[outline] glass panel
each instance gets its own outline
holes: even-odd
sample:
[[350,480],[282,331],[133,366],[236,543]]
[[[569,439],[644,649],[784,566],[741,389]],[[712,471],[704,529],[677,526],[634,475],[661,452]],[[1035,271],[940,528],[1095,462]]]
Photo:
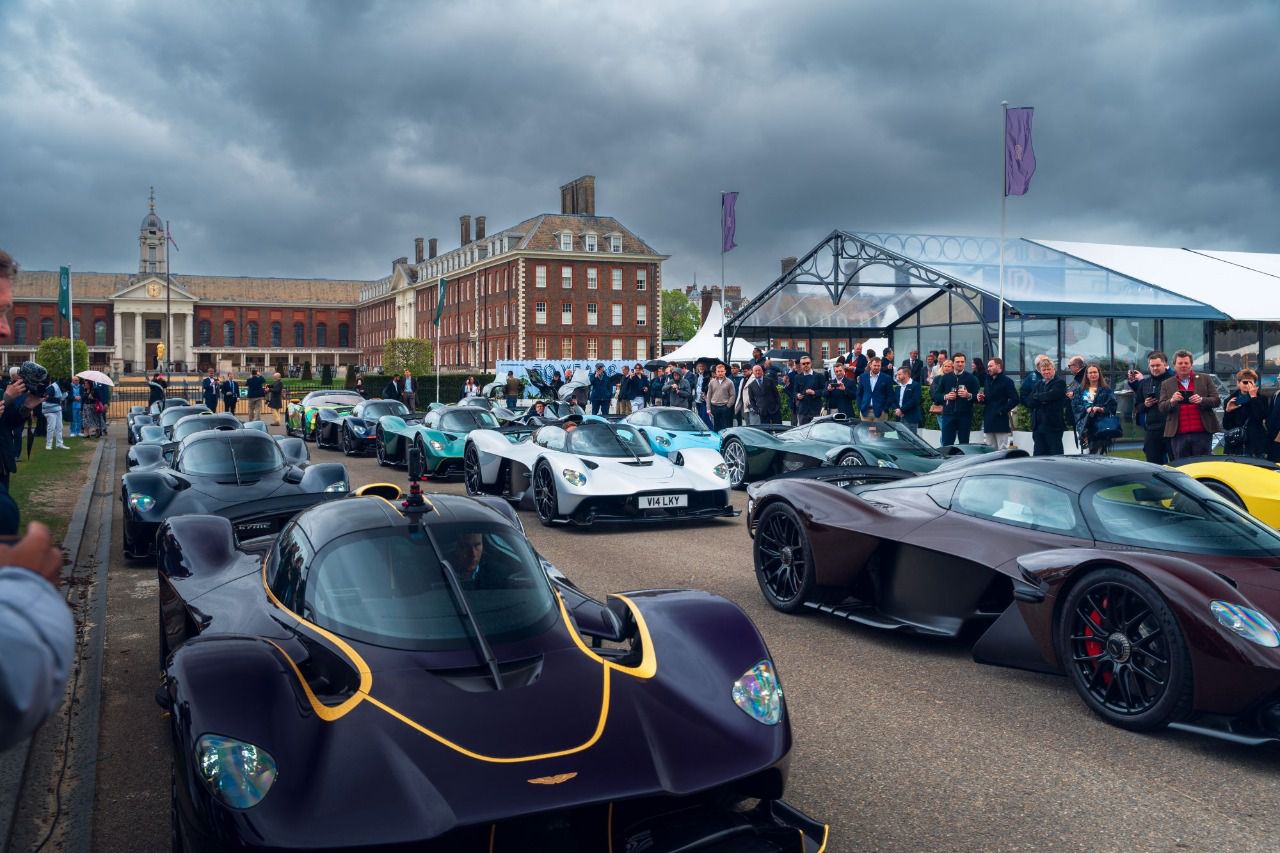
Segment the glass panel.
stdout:
[[1034,370],[1034,359],[1041,354],[1045,354],[1057,363],[1058,357],[1057,332],[1057,320],[1024,320],[1022,324],[1021,353],[1019,360],[1015,363],[1020,365],[1022,374]]
[[1143,319],[1114,319],[1113,325],[1114,371],[1118,375],[1125,374],[1131,367],[1147,374],[1147,354],[1155,348],[1155,321]]
[[1263,339],[1264,355],[1261,372],[1263,377],[1262,386],[1267,387],[1275,387],[1280,380],[1280,323],[1274,322],[1263,323]]
[[[980,317],[971,306],[959,297],[953,294],[950,298],[952,321],[957,323],[976,322]],[[981,307],[976,298],[977,294],[971,292],[966,295],[980,311]]]
[[949,326],[921,326],[920,331],[920,349],[922,353],[944,349],[950,350],[950,343]]
[[1105,376],[1111,372],[1109,349],[1109,339],[1106,320],[1099,318],[1063,318],[1062,323],[1063,361],[1080,354],[1087,363],[1097,362],[1102,368]]
[[96,320],[94,324],[94,332],[95,346],[106,346],[107,342],[106,320]]
[[961,480],[951,503],[951,510],[1004,524],[1071,535],[1083,535],[1083,529],[1075,509],[1074,496],[1065,490],[1047,483],[1015,477],[999,476],[969,477]]
[[950,322],[948,311],[948,302],[946,296],[940,296],[923,307],[919,313],[919,321],[921,325],[927,325],[946,324]]
[[157,339],[161,337],[163,328],[161,320],[155,319],[144,320],[144,334],[147,339]]
[[1175,352],[1184,349],[1191,352],[1193,356],[1193,370],[1205,370],[1207,366],[1206,325],[1203,320],[1163,320],[1162,350],[1168,355],[1171,369]]
[[910,352],[914,349],[927,353],[927,349],[923,350],[919,347],[919,330],[915,328],[907,328],[897,327],[893,330],[890,340],[900,362],[909,356]]
[[1255,322],[1220,321],[1212,323],[1214,340],[1214,362],[1213,371],[1225,380],[1231,380],[1240,369],[1248,368],[1257,371],[1259,366],[1259,324]]
[[962,352],[969,358],[968,370],[975,358],[984,357],[981,325],[976,323],[951,326],[951,345],[948,349],[949,353]]

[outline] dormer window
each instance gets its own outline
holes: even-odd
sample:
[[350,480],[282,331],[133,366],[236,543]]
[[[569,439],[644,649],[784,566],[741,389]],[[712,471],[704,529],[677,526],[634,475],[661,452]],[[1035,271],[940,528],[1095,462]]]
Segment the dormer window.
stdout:
[[589,232],[585,235],[584,242],[585,251],[590,252],[597,252],[597,234]]
[[622,253],[622,236],[618,234],[614,234],[609,236],[610,246],[610,251],[613,253]]
[[561,231],[559,237],[560,251],[573,251],[573,236],[571,232],[567,231]]

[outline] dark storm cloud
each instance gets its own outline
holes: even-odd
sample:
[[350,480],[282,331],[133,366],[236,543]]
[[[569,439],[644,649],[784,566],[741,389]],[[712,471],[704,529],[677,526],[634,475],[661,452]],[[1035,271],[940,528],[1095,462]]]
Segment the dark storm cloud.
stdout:
[[729,279],[754,288],[775,277],[779,256],[803,253],[833,228],[989,234],[999,231],[1000,100],[1036,106],[1035,140],[1039,166],[1030,194],[1009,202],[1010,233],[1061,239],[1277,251],[1277,151],[1280,12],[1274,4],[1085,3],[925,3],[665,4],[336,3],[82,4],[5,3],[0,62],[0,176],[7,191],[0,222],[3,243],[29,268],[132,269],[136,263],[136,230],[152,183],[182,248],[175,272],[377,278],[422,235],[455,246],[460,213],[488,215],[490,231],[558,206],[558,185],[586,172],[598,175],[598,210],[618,217],[665,254],[667,284],[718,280],[719,190],[739,190],[739,248],[728,257]]

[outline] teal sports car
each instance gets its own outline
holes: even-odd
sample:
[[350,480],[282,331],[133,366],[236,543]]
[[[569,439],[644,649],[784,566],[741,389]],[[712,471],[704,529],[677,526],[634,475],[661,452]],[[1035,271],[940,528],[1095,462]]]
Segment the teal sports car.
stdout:
[[679,407],[658,406],[645,408],[624,417],[621,421],[634,427],[646,440],[655,453],[665,457],[674,452],[691,447],[702,447],[720,451],[722,438],[719,433],[708,429],[703,421],[690,409]]
[[409,424],[401,417],[389,415],[381,417],[378,421],[376,436],[376,454],[379,465],[388,466],[407,465],[410,447],[417,446],[421,454],[426,476],[441,478],[462,475],[464,446],[467,434],[476,429],[499,429],[500,423],[494,414],[482,408],[471,406],[440,406],[427,412],[420,423]]
[[867,422],[848,419],[838,414],[817,418],[808,424],[792,428],[777,426],[736,427],[723,431],[721,452],[730,471],[730,479],[734,487],[798,469],[828,465],[850,465],[895,468],[916,473],[929,473],[954,456],[991,452],[987,445],[969,444],[936,449],[897,422]]

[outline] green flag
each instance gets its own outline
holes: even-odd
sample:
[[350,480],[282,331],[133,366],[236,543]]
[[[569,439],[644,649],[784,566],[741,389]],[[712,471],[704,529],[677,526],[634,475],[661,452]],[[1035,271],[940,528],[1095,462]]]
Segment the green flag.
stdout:
[[446,293],[446,279],[442,277],[439,281],[438,288],[438,300],[437,309],[434,320],[434,325],[439,326],[445,305]]
[[62,266],[60,269],[60,281],[58,303],[58,310],[60,315],[64,318],[70,320],[71,308],[71,293],[70,270],[68,266]]

